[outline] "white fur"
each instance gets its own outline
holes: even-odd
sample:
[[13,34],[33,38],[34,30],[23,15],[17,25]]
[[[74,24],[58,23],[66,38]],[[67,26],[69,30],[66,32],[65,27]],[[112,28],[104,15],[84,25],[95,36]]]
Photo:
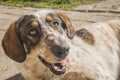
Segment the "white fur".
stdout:
[[[116,80],[118,76],[119,72],[118,70],[120,66],[119,57],[119,52],[120,48],[119,46],[120,42],[116,36],[115,31],[110,27],[120,27],[120,21],[114,20],[116,21],[112,21],[104,23],[96,23],[92,25],[82,27],[80,28],[84,28],[91,32],[95,38],[95,44],[93,45],[89,44],[79,37],[75,36],[74,39],[70,40],[67,37],[66,39],[70,46],[69,56],[68,54],[67,58],[70,60],[70,64],[67,68],[67,69],[66,73],[60,76],[54,74],[40,62],[36,55],[36,53],[40,54],[45,52],[43,51],[47,48],[43,41],[42,46],[40,46],[34,50],[28,55],[26,61],[21,64],[21,68],[22,72],[26,79],[27,80]],[[41,16],[45,16],[41,18],[44,18],[49,12],[53,12],[49,10],[44,10],[33,14],[38,16],[39,19],[40,17]],[[118,26],[111,26],[108,24],[114,24]],[[43,48],[40,50],[39,52],[39,48]]]
[[[87,43],[83,40],[77,37],[75,37],[72,41],[70,52],[70,55],[67,56],[71,59],[70,63],[71,62],[70,70],[75,71],[82,74],[81,75],[87,76],[92,78],[90,79],[93,80],[116,80],[118,76],[119,64],[120,66],[119,57],[119,50],[120,50],[119,46],[119,42],[115,35],[115,33],[111,27],[110,28],[109,23],[95,23],[95,24],[88,26],[84,26],[84,28],[88,30],[94,35],[95,39],[95,45],[91,45]],[[112,23],[110,24],[115,24],[119,26],[120,28],[120,21],[111,21]],[[118,23],[113,23],[116,22]],[[116,26],[111,26],[114,27]]]

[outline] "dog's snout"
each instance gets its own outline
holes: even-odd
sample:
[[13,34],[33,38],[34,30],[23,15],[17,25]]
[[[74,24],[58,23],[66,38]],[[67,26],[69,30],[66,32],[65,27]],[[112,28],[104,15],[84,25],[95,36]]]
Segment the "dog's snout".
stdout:
[[56,57],[63,59],[68,55],[70,47],[69,46],[67,43],[63,43],[65,44],[57,45],[53,45],[52,47],[52,51]]

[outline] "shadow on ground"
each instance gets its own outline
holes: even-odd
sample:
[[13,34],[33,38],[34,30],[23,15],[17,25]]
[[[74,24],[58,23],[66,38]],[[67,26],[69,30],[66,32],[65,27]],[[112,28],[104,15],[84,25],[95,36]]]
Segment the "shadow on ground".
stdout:
[[19,74],[21,73],[17,74],[5,80],[25,80],[21,74]]

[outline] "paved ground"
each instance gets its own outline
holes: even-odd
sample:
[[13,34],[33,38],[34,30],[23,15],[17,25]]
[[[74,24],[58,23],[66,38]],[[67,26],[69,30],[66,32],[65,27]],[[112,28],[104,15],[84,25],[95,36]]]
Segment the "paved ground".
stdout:
[[[102,1],[98,3],[90,5],[81,5],[74,9],[75,10],[69,11],[60,11],[68,15],[70,18],[73,24],[76,28],[76,29],[83,25],[87,25],[97,22],[102,22],[115,19],[120,19],[120,0],[105,0],[107,1]],[[0,4],[0,42],[6,30],[9,26],[11,22],[16,20],[17,19],[22,15],[31,13],[36,11],[40,9],[36,8],[23,8],[13,7],[1,6]],[[4,80],[9,78],[19,73],[20,73],[16,66],[15,67],[15,62],[8,58],[4,53],[2,49],[2,47],[0,47],[0,80]],[[22,80],[20,79],[15,79],[11,78],[13,79],[8,79],[11,80]],[[18,77],[18,76],[19,75],[15,76]]]

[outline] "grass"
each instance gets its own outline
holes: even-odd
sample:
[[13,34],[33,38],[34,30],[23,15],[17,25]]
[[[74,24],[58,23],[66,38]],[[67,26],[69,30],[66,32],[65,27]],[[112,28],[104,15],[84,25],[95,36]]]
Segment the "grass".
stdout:
[[38,1],[36,2],[24,1],[10,0],[9,0],[5,2],[0,2],[0,4],[8,6],[12,6],[23,7],[31,7],[44,8],[49,8],[62,9],[68,10],[72,9],[76,7],[80,4],[85,3],[85,4],[88,3],[86,4],[90,3],[94,3],[98,1],[99,0],[78,0],[80,1],[77,0],[76,2],[73,0],[73,2],[69,3],[70,4],[66,3],[63,5],[64,4],[59,4],[56,2],[52,0],[48,2]]

